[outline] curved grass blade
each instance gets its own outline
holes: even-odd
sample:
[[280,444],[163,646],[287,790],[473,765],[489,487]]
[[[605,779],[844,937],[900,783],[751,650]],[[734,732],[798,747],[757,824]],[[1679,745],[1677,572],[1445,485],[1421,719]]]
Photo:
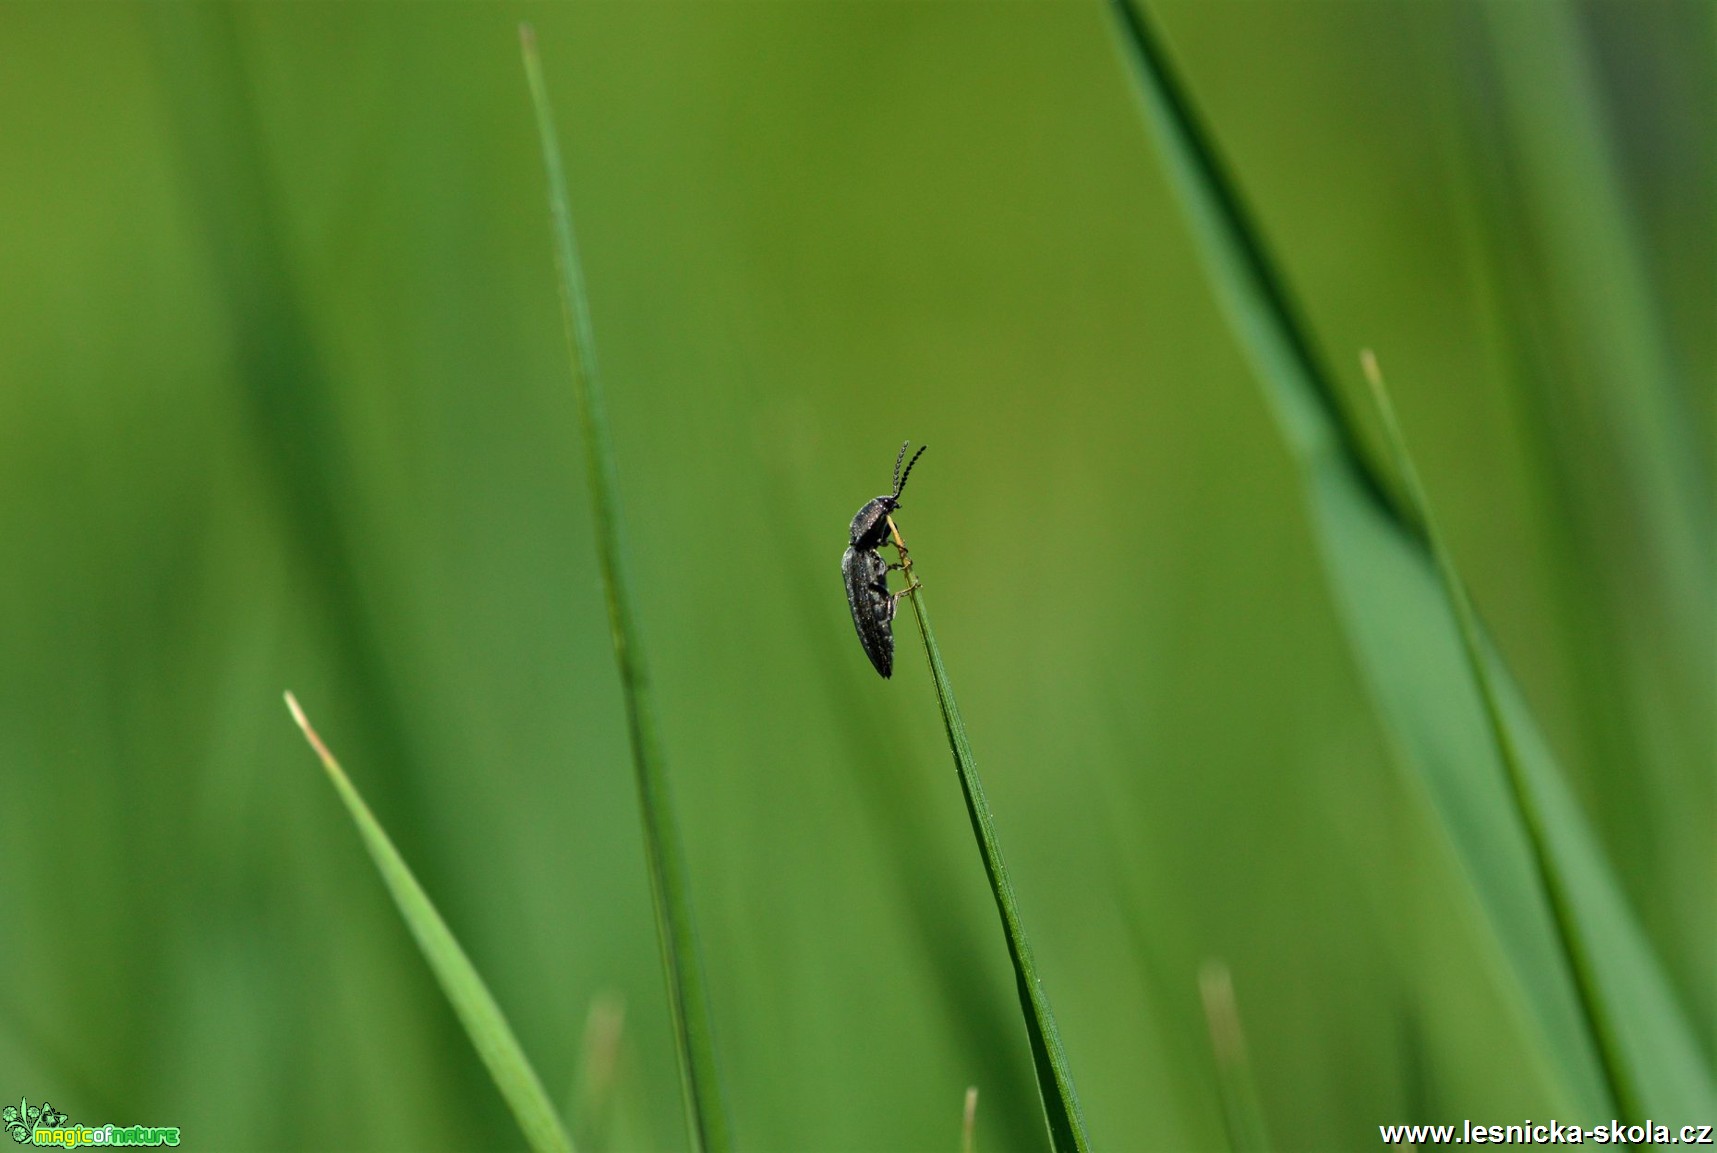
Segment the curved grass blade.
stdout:
[[[1251,364],[1298,468],[1332,592],[1362,674],[1389,733],[1429,794],[1539,1041],[1539,1050],[1569,1101],[1596,1119],[1625,1106],[1658,1117],[1711,1115],[1717,1094],[1689,1023],[1558,766],[1491,645],[1478,644],[1490,690],[1514,743],[1521,793],[1511,787],[1459,619],[1439,583],[1426,533],[1416,511],[1397,502],[1369,459],[1256,228],[1144,13],[1128,0],[1110,0],[1122,45],[1144,112],[1224,312]],[[1548,885],[1564,893],[1566,919],[1559,919]],[[1521,791],[1540,823],[1536,841]]]
[[519,26],[524,65],[536,114],[547,179],[562,308],[584,441],[598,552],[603,575],[612,634],[626,708],[659,939],[680,1062],[688,1128],[695,1149],[721,1153],[729,1147],[728,1126],[722,1101],[705,985],[697,949],[688,878],[652,712],[648,679],[625,567],[617,475],[603,401],[587,295],[578,256],[559,148],[533,29],[527,24]]
[[[920,631],[971,823],[1003,926],[1015,974],[1036,1075],[1052,1146],[1059,1153],[1085,1153],[1090,1147],[1069,1065],[1050,1003],[1041,982],[1002,855],[994,820],[980,781],[962,719],[931,626],[921,587],[908,598]],[[890,522],[891,529],[909,587],[915,586],[908,551]]]
[[395,903],[470,1040],[511,1109],[532,1149],[540,1153],[572,1153],[573,1146],[533,1067],[524,1054],[500,1007],[382,827],[307,719],[292,692],[284,695],[292,716],[316,754],[350,814]]

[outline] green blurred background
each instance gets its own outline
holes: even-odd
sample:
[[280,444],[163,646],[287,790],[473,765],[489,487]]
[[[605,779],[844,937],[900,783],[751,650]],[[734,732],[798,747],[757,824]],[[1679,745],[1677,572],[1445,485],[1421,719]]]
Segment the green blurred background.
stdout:
[[[1212,957],[1230,966],[1267,1123],[1281,1148],[1376,1148],[1378,1122],[1548,1117],[1563,1105],[1423,790],[1399,768],[1354,670],[1278,432],[1213,299],[1096,2],[6,4],[0,16],[0,784],[0,1101],[49,1099],[75,1122],[182,1125],[187,1148],[514,1149],[522,1144],[279,699],[293,688],[442,908],[590,1147],[681,1148],[684,1132],[621,707],[598,577],[517,21],[536,22],[562,133],[607,386],[639,604],[690,865],[726,1089],[743,1149],[956,1149],[962,1092],[977,1083],[980,1148],[1039,1148],[1042,1130],[1012,978],[913,629],[886,684],[859,651],[835,573],[849,516],[885,485],[900,440],[927,441],[903,514],[1097,1144],[1104,1149],[1221,1149],[1226,1139],[1196,973]],[[1711,479],[1717,393],[1717,15],[1704,1],[1354,3],[1153,3],[1172,49],[1346,384],[1358,389],[1357,349],[1376,348],[1476,599],[1567,770],[1706,1049],[1717,1048],[1717,837]],[[594,1104],[579,1088],[592,1005],[625,1007],[614,1091]]]

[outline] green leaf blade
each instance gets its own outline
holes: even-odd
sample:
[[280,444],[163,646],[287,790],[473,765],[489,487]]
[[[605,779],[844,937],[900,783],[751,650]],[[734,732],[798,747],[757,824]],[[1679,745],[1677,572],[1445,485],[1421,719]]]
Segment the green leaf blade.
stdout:
[[322,763],[328,777],[348,811],[397,908],[477,1052],[517,1120],[531,1148],[538,1153],[573,1153],[573,1144],[547,1094],[499,1006],[460,945],[362,797],[309,722],[292,693],[284,694],[291,714]]

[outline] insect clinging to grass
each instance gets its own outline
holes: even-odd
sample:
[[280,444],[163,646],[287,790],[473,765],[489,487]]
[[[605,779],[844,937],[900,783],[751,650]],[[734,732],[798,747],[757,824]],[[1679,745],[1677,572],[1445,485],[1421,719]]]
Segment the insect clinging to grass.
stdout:
[[888,590],[887,572],[903,567],[899,564],[888,564],[879,551],[892,535],[900,548],[898,535],[894,534],[891,514],[901,507],[900,497],[910,471],[927,446],[921,446],[909,461],[905,460],[910,441],[903,442],[894,467],[892,491],[868,501],[853,518],[850,528],[850,543],[842,557],[842,570],[847,596],[855,627],[865,652],[881,677],[891,677],[894,647],[891,624],[900,598],[911,594],[918,586],[915,580],[899,593]]

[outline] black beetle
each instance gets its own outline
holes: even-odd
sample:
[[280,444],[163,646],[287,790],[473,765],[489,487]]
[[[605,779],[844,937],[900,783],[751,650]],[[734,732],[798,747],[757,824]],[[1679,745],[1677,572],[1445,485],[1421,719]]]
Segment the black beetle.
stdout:
[[901,507],[899,499],[910,471],[927,446],[921,446],[902,471],[909,440],[902,445],[895,464],[892,492],[872,499],[861,508],[850,523],[850,543],[842,557],[842,571],[849,605],[861,644],[876,670],[885,678],[891,678],[894,646],[891,625],[899,598],[911,592],[916,584],[899,593],[890,593],[886,579],[887,571],[900,566],[888,564],[878,551],[890,537],[890,514]]

